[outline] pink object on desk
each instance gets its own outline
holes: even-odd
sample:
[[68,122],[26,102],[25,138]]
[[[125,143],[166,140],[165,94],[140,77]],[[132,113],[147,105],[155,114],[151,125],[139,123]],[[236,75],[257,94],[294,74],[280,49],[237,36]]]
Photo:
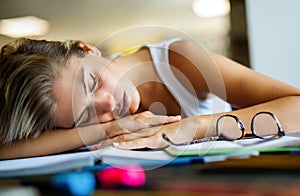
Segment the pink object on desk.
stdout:
[[139,165],[133,164],[135,165],[130,165],[115,167],[110,167],[102,170],[97,173],[97,177],[101,187],[106,188],[115,188],[123,186],[132,187],[136,187],[144,185],[146,178],[145,173],[143,168]]

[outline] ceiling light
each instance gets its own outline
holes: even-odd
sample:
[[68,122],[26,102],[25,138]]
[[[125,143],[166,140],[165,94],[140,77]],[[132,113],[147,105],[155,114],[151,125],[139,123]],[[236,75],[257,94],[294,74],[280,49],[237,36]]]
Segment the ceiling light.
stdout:
[[230,5],[229,0],[194,0],[192,6],[194,12],[200,17],[211,17],[222,16],[228,14],[230,11]]
[[48,31],[49,27],[49,23],[45,20],[38,18],[34,16],[27,16],[25,17],[20,17],[16,18],[4,19],[0,20],[0,34],[15,38],[20,37],[33,36],[37,36],[45,34]]

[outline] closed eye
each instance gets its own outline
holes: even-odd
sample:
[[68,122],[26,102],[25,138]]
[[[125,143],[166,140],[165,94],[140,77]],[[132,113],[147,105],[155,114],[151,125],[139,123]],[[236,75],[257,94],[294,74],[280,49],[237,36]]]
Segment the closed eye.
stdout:
[[92,84],[92,88],[91,86],[90,92],[94,92],[96,88],[98,83],[98,79],[92,74],[90,72],[90,76],[92,79],[93,83]]

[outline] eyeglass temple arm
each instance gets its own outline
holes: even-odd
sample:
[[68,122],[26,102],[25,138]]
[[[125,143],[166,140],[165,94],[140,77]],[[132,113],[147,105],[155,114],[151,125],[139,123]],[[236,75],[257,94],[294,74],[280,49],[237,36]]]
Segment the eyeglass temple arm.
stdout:
[[210,141],[215,141],[220,139],[220,136],[216,135],[217,136],[211,136],[203,138],[196,139],[189,142],[187,142],[180,144],[175,143],[172,141],[171,140],[165,133],[162,133],[162,135],[163,139],[170,143],[171,144],[175,146],[184,145],[194,144]]
[[167,141],[169,143],[176,146],[177,145],[179,145],[174,143],[168,138],[168,136],[164,133],[162,133],[162,135],[163,139]]

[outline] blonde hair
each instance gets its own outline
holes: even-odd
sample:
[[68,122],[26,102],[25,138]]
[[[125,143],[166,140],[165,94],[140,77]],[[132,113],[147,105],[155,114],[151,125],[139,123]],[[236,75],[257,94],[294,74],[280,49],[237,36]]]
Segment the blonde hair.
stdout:
[[22,38],[15,41],[2,47],[0,57],[0,101],[1,105],[0,116],[0,145],[10,144],[12,141],[37,136],[42,132],[55,128],[54,125],[56,102],[53,92],[53,85],[60,76],[61,71],[65,68],[72,57],[82,57],[87,53],[78,46],[80,42],[74,41],[61,42],[57,41],[35,40]]

